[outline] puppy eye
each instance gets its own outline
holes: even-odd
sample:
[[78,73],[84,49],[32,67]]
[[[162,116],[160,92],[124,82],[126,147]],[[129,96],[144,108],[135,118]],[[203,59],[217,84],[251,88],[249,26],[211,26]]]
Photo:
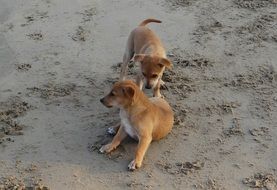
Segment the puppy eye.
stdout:
[[110,94],[110,96],[115,96],[114,92],[112,91]]
[[153,74],[152,77],[153,78],[157,78],[159,76],[157,74]]
[[147,76],[145,75],[147,74],[143,73],[142,72],[143,76]]

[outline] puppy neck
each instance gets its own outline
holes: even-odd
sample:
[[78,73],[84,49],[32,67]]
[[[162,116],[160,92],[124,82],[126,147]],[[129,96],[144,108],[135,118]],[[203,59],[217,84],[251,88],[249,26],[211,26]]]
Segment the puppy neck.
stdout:
[[127,113],[132,114],[137,114],[146,110],[147,109],[149,109],[152,105],[150,101],[146,95],[140,90],[137,90],[137,91],[134,96],[133,101],[133,102],[121,108],[122,109],[126,111]]

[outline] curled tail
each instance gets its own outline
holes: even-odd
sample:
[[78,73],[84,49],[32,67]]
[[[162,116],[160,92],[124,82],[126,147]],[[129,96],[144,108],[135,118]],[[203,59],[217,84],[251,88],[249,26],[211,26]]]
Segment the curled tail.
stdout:
[[144,26],[148,24],[149,23],[153,22],[157,23],[161,23],[162,21],[156,19],[152,19],[151,18],[147,19],[143,21],[138,25],[140,26]]

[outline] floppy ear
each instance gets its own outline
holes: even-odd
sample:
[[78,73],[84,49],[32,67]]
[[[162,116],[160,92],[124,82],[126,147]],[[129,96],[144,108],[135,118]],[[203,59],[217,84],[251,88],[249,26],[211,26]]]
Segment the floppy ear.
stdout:
[[129,98],[133,98],[135,93],[135,91],[134,87],[130,86],[125,86],[125,88],[124,86],[122,90],[125,95]]
[[172,64],[169,60],[165,58],[161,58],[160,61],[159,65],[162,66],[164,66],[169,69],[172,69],[173,65]]
[[144,59],[146,55],[144,54],[135,54],[131,60],[131,61],[140,62]]

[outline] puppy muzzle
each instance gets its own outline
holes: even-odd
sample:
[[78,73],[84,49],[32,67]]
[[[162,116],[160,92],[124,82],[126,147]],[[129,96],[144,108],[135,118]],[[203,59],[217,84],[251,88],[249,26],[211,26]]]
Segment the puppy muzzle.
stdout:
[[104,103],[104,98],[101,98],[100,101],[103,105]]
[[111,105],[106,101],[105,102],[105,98],[102,98],[101,100],[100,98],[100,102],[105,106],[108,108],[114,107]]
[[152,87],[150,85],[146,85],[145,88],[147,89],[151,89]]

